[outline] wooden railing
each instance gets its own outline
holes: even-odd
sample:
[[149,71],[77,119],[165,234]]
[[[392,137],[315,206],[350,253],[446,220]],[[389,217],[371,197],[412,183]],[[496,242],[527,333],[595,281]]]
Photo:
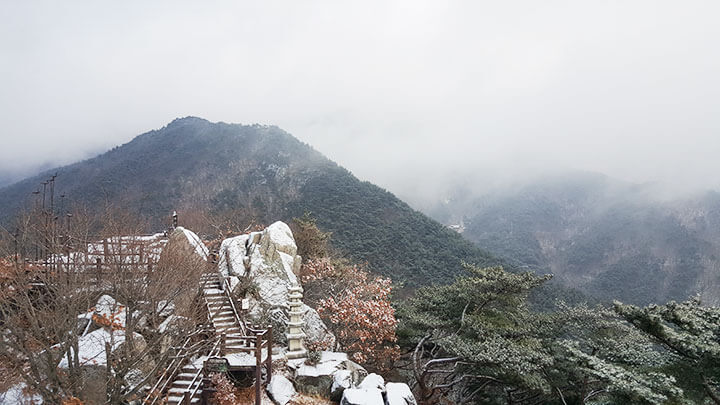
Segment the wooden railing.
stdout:
[[240,326],[242,335],[246,335],[247,333],[244,321],[241,318],[237,310],[235,305],[234,300],[230,293],[230,286],[228,278],[223,277],[222,286],[225,294],[231,305],[234,316],[239,326]]
[[200,353],[202,348],[206,346],[205,342],[200,342],[193,344],[189,344],[195,337],[201,334],[209,332],[209,328],[199,328],[188,336],[181,346],[176,349],[177,351],[174,356],[170,357],[170,362],[164,369],[162,374],[153,386],[149,391],[142,404],[147,405],[153,405],[157,403],[162,403],[165,392],[172,383],[180,370],[188,358]]
[[[203,369],[204,368],[200,367],[195,374],[193,378],[190,382],[187,389],[183,394],[183,398],[180,403],[180,405],[190,405],[192,399],[198,392],[201,387],[201,382],[200,378],[203,373]],[[218,337],[208,355],[208,357],[214,357],[221,353],[220,352],[221,337]]]

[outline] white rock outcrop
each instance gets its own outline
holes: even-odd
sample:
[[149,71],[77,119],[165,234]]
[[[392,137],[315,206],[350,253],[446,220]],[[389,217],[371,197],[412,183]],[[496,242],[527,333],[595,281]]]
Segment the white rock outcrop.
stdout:
[[187,229],[182,227],[178,227],[173,230],[173,232],[169,235],[167,244],[165,248],[174,249],[181,249],[187,252],[190,252],[204,261],[207,261],[209,256],[209,251],[198,235]]
[[359,388],[352,388],[344,391],[339,405],[385,405],[382,393],[379,389],[371,388],[367,389]]
[[386,393],[386,401],[387,405],[417,405],[416,400],[411,390],[407,384],[403,383],[394,383],[390,382],[385,385]]
[[[112,352],[116,351],[125,343],[126,337],[124,330],[118,330],[110,331],[105,328],[100,328],[83,336],[78,339],[79,362],[81,366],[106,366],[107,360],[106,344],[109,344]],[[139,350],[145,347],[145,341],[141,334],[134,333],[134,343]],[[65,355],[57,366],[60,368],[68,368],[67,356]]]
[[288,361],[288,368],[295,383],[296,389],[300,392],[306,394],[324,397],[329,397],[334,390],[336,393],[336,400],[340,400],[340,394],[347,384],[342,381],[347,381],[349,373],[349,387],[355,387],[367,374],[366,370],[361,366],[349,359],[346,353],[333,352],[323,351],[318,363],[313,365],[307,364],[304,359]]
[[372,374],[367,375],[358,386],[358,388],[363,389],[377,389],[381,391],[381,392],[385,392],[385,382],[383,377],[374,373],[370,373]]
[[297,395],[297,393],[291,381],[281,374],[274,374],[270,382],[267,387],[268,392],[273,401],[280,405],[285,405]]
[[187,240],[187,242],[190,246],[194,250],[195,254],[207,261],[209,255],[209,251],[199,236],[193,232],[185,228],[181,227],[177,227],[175,231],[180,231]]
[[[233,280],[233,284],[237,285],[235,292],[251,285],[251,292],[246,293],[250,306],[248,313],[250,317],[259,320],[268,312],[275,321],[287,325],[289,306],[289,291],[291,287],[299,285],[298,276],[302,258],[297,255],[297,248],[291,230],[287,224],[277,221],[260,232],[255,232],[226,239],[222,243],[219,251],[218,270],[223,277],[237,277],[237,281]],[[313,342],[325,341],[334,346],[335,338],[322,321],[317,311],[303,304],[305,328],[308,341]]]
[[344,390],[352,388],[353,384],[352,373],[348,370],[338,370],[333,376],[333,383],[331,387],[330,394],[330,399],[337,401],[342,398]]

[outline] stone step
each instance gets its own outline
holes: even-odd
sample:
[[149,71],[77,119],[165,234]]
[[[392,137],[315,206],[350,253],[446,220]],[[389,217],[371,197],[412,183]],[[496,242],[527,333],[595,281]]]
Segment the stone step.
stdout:
[[192,380],[195,376],[197,373],[198,372],[188,371],[186,372],[184,369],[183,372],[179,373],[176,378],[176,380]]
[[216,322],[235,322],[236,318],[232,312],[228,313],[220,314],[218,314],[213,317],[213,321]]
[[231,303],[227,300],[215,300],[213,301],[208,301],[208,306],[212,309],[217,309],[222,307],[226,307],[230,310],[232,308]]
[[234,328],[232,327],[238,326],[237,323],[233,322],[228,322],[224,323],[216,323],[214,324],[215,328],[218,333],[227,333],[227,329]]
[[[179,405],[183,399],[183,397],[181,396],[169,396],[168,398],[167,405]],[[194,396],[196,397],[191,398],[190,404],[200,404],[201,399],[199,395]]]
[[[168,394],[171,395],[175,395],[182,396],[188,389],[187,387],[183,388],[177,388],[173,387],[168,390]],[[193,389],[200,384],[196,383],[192,386]]]

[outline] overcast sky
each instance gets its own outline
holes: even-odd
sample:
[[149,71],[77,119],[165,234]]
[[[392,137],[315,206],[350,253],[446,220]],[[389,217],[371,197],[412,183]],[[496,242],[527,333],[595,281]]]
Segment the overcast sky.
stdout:
[[716,1],[436,1],[178,1],[0,1],[0,175],[49,163],[66,163],[88,157],[181,116],[194,115],[214,121],[277,124],[357,174],[401,194],[437,181],[445,173],[479,173],[479,179],[518,176],[559,168],[588,169],[635,182],[654,181],[717,188],[720,183],[720,3]]

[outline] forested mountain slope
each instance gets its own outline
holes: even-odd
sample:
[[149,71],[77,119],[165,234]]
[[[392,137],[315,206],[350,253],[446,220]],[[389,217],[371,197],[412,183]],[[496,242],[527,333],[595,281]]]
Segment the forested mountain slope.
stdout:
[[541,273],[552,272],[560,282],[605,300],[618,299],[625,302],[644,304],[686,298],[699,293],[707,304],[720,304],[720,194],[712,192],[681,198],[658,198],[653,185],[632,185],[591,173],[571,173],[533,182],[518,188],[467,198],[471,193],[462,189],[427,213],[448,224],[463,221],[465,227],[464,236],[479,246],[503,257],[520,267],[527,266]]
[[68,201],[82,202],[91,207],[99,207],[109,202],[149,217],[157,228],[173,210],[178,210],[182,220],[183,210],[205,210],[209,212],[250,212],[258,221],[266,223],[280,219],[286,221],[310,211],[323,229],[331,232],[334,246],[356,261],[368,262],[372,270],[412,286],[451,280],[461,269],[460,262],[465,261],[483,265],[496,264],[498,260],[435,221],[416,211],[387,191],[367,182],[360,181],[349,172],[277,127],[254,125],[250,126],[209,122],[199,118],[189,117],[176,120],[164,127],[138,136],[130,142],[91,159],[56,169],[0,189],[0,220],[7,225],[17,210],[31,202],[31,194],[50,173],[58,173],[56,195],[65,194]]

